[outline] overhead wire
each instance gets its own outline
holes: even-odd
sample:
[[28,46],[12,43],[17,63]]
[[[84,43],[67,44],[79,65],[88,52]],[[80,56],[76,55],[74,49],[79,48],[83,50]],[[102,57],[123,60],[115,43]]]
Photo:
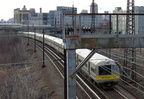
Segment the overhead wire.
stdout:
[[[103,69],[110,73],[112,72],[108,71],[110,70],[123,76],[127,78],[135,83],[140,87],[144,89],[144,86],[139,83],[135,81],[129,77],[126,76],[121,73],[108,68],[106,66],[102,66]],[[137,87],[133,86],[130,84],[128,83],[130,82],[125,81],[121,78],[119,79],[123,81],[132,87],[144,94],[143,90],[141,90]],[[114,73],[112,73],[112,74],[113,74]]]
[[[10,63],[6,63],[0,64],[1,66],[12,65],[18,65],[25,64],[38,63],[43,62],[43,60],[38,60],[40,61],[32,61],[22,62]],[[25,36],[22,34],[17,34],[15,35],[1,35],[0,37],[8,37],[21,36]],[[131,78],[126,76],[121,73],[119,74],[123,76],[124,76],[134,82],[141,87],[144,88],[144,86],[143,86],[135,81],[131,79]],[[141,92],[144,93],[144,92],[137,88],[133,86],[127,82],[120,78],[121,80],[127,83]],[[56,59],[54,60],[44,60],[45,62],[52,61],[59,61],[63,59]],[[143,78],[144,78],[144,76],[143,76],[135,71],[132,72],[134,72]],[[125,58],[118,57],[117,55],[112,55],[119,58],[120,59],[126,60],[125,59]],[[108,69],[110,68],[104,67],[102,68],[106,70],[109,72]],[[143,66],[140,64],[134,63],[142,67],[144,67],[144,66]],[[132,69],[129,68],[125,68],[130,70]],[[126,67],[122,66],[120,67],[124,68]],[[140,59],[144,59],[144,58],[140,58]],[[129,62],[130,62],[130,61],[129,60]],[[113,70],[112,69],[112,71],[113,71]]]
[[55,59],[53,60],[46,60],[42,61],[44,60],[35,61],[31,61],[21,62],[9,63],[0,63],[0,66],[13,65],[20,65],[27,64],[38,63],[45,62],[49,62],[54,61],[52,62],[57,61],[61,61],[63,59]]
[[[138,63],[134,63],[130,61],[128,61],[128,60],[126,61],[134,64],[135,64],[140,67],[144,68],[144,66],[143,65]],[[125,58],[120,57],[117,55],[112,54],[111,56],[117,57],[117,59],[119,59],[126,60]]]

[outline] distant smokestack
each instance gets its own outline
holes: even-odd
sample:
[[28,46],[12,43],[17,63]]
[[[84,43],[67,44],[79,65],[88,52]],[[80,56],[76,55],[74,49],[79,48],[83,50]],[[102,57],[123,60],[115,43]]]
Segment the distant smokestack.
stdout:
[[42,13],[42,8],[40,8],[40,13]]

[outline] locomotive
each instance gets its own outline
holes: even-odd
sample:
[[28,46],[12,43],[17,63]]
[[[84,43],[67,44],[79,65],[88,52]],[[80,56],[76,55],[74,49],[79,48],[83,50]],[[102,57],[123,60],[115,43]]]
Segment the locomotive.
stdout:
[[[94,83],[96,83],[101,86],[101,87],[105,89],[109,88],[113,88],[117,83],[118,85],[119,78],[120,80],[119,68],[116,64],[115,61],[105,56],[98,53],[95,53],[83,67],[82,66],[81,72],[89,79]],[[77,59],[75,60],[77,60],[77,64],[81,64],[80,63],[91,51],[88,49],[77,49],[76,52]]]

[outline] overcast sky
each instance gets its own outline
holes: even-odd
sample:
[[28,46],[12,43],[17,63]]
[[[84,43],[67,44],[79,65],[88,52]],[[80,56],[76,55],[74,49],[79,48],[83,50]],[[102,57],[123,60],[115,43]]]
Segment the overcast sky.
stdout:
[[[22,9],[24,4],[28,10],[30,8],[35,8],[37,13],[38,11],[39,13],[39,8],[42,8],[42,11],[45,12],[49,12],[49,10],[56,10],[56,6],[72,6],[72,5],[74,1],[74,6],[78,8],[78,13],[82,11],[82,9],[84,9],[88,10],[89,13],[89,11],[91,2],[93,1],[91,0],[3,0],[2,2],[1,0],[0,11],[0,19],[8,20],[8,19],[13,17],[13,12],[15,8],[18,8]],[[115,7],[123,7],[121,8],[126,9],[127,0],[95,0],[95,3],[99,4],[98,5],[98,9],[99,7],[98,11],[100,12],[107,11],[111,11],[115,9]],[[143,6],[144,4],[144,0],[135,0],[135,5],[138,6]]]

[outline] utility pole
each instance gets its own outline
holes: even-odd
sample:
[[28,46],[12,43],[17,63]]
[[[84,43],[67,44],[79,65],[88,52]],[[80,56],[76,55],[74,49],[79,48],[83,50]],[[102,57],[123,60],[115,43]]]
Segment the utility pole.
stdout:
[[34,52],[36,52],[36,27],[34,27]]
[[55,35],[57,32],[57,18],[55,16]]
[[64,59],[65,57],[64,62],[64,68],[65,66],[64,71],[64,78],[65,76],[64,81],[64,99],[67,99],[68,95],[68,91],[67,82],[68,77],[66,76],[68,76],[67,73],[67,58],[66,49],[64,49]]
[[[73,29],[72,34],[74,34],[75,30],[74,32],[75,26],[75,21],[74,23],[75,19],[74,21],[75,16],[73,15],[72,18],[72,31]],[[74,4],[73,2],[72,9],[72,14],[75,14],[74,13]]]
[[[65,57],[65,71],[64,69],[65,73],[64,72],[65,76],[64,84],[65,88],[65,97],[64,95],[65,99],[76,99],[76,76],[74,77],[70,77],[70,76],[74,71],[76,67],[76,54],[75,49],[67,49],[66,46],[65,46],[65,51],[64,49]],[[65,38],[65,33],[66,35],[65,28],[65,22],[64,18],[65,20],[65,15],[63,15],[63,24],[62,22],[63,28],[63,41]],[[66,43],[68,42],[66,41],[64,41],[65,44],[66,45],[67,45]],[[72,36],[76,34],[74,32],[74,34]]]
[[44,38],[45,34],[44,32],[45,32],[43,28],[43,63],[42,68],[45,68],[46,67],[45,62],[45,48],[44,50],[45,44],[45,36]]
[[28,25],[28,38],[27,45],[29,45],[29,22]]
[[[127,60],[124,60],[124,67],[125,65],[128,69],[125,70],[130,75],[132,80],[136,80],[136,74],[132,71],[136,71],[136,63],[135,65],[136,61],[136,50],[135,52],[136,48],[127,48],[125,49],[124,50],[124,58]],[[131,34],[131,35],[135,34],[135,16],[134,15],[130,15],[130,14],[134,14],[134,12],[135,8],[134,10],[135,2],[134,0],[127,0],[127,13],[128,15],[126,17],[126,34]],[[129,72],[128,68],[129,69],[131,69]],[[125,76],[124,79],[125,80],[126,80]]]
[[91,14],[92,12],[91,25],[91,29],[92,31],[90,32],[94,32],[95,30],[95,13],[94,15],[95,11],[95,4],[94,0],[92,2],[92,6],[91,4],[92,8],[91,7],[92,11]]

